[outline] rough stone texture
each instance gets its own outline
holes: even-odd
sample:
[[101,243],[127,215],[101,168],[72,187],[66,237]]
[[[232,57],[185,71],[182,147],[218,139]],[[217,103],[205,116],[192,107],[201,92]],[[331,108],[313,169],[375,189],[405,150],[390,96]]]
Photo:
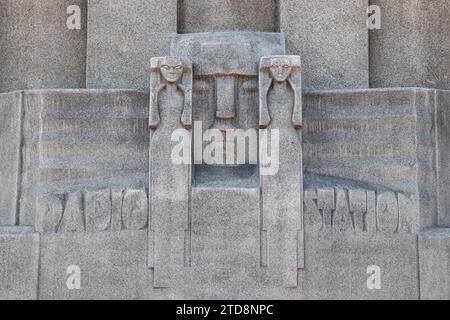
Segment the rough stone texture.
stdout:
[[[417,260],[416,235],[374,235],[370,236],[358,235],[342,235],[315,233],[310,233],[305,225],[305,261],[307,268],[304,274],[304,281],[305,295],[309,299],[368,299],[372,300],[379,299],[393,300],[398,299],[419,299]],[[373,264],[381,268],[381,290],[368,290],[367,285],[368,276],[367,268]],[[314,273],[308,270],[317,270]],[[326,265],[326,271],[322,268]]]
[[[88,233],[48,234],[41,236],[41,258],[39,276],[39,299],[142,299],[149,298],[147,291],[151,290],[152,274],[147,267],[147,230],[135,231]],[[66,284],[68,277],[67,268],[73,265],[80,267],[81,275],[81,290],[69,290]],[[152,299],[156,299],[161,296],[161,292],[155,292]]]
[[97,190],[105,188],[147,188],[148,176],[148,95],[138,91],[66,90],[24,92],[23,159],[22,188],[20,224],[34,225],[37,196],[48,193],[61,194],[72,191]]
[[370,43],[370,87],[427,87],[445,89],[450,89],[450,67],[448,61],[450,53],[450,2],[443,0],[408,0],[399,2],[388,0],[370,0],[371,4],[379,6],[382,12],[381,29],[369,31]]
[[260,219],[259,190],[251,188],[193,188],[192,201],[192,218],[191,271],[188,279],[200,290],[192,293],[192,298],[205,296],[212,299],[226,296],[231,299],[245,297],[245,292],[257,293],[258,282],[263,272],[260,268]]
[[287,43],[287,53],[302,56],[303,71],[303,88],[310,89],[368,88],[369,84],[369,64],[368,33],[366,23],[368,0],[320,0],[316,1],[302,0],[281,0],[280,5],[280,31],[285,34]]
[[[1,0],[0,5],[0,46],[2,54],[0,62],[0,92],[25,89],[56,88],[85,88],[86,48],[86,19],[87,0]],[[66,21],[69,16],[66,12],[67,8],[72,5],[77,5],[81,8],[82,21],[81,30],[69,30],[66,25]]]
[[22,129],[22,92],[9,93],[0,94],[0,127],[0,134],[1,138],[0,143],[0,179],[1,183],[0,202],[0,225],[16,225],[17,211],[18,198],[20,191],[19,187],[21,175],[21,151]]
[[278,0],[244,0],[240,1],[230,0],[178,0],[178,33],[185,33],[231,31],[249,31],[272,32],[278,31],[278,17],[277,13],[278,7]]
[[88,9],[87,70],[86,80],[88,88],[132,88],[148,90],[149,80],[150,58],[157,56],[163,56],[169,54],[170,42],[170,36],[177,32],[177,0],[160,1],[154,0],[98,0],[89,2]]
[[421,299],[430,300],[450,300],[450,229],[431,228],[420,233],[419,236],[419,250]]
[[[395,201],[388,206],[383,198],[400,199],[401,195],[390,193],[378,193],[372,190],[354,189],[347,190],[338,188],[306,189],[304,199],[305,249],[306,266],[303,281],[308,299],[418,299],[419,291],[417,279],[417,248],[416,235],[409,229],[398,226],[399,217],[390,220],[390,224],[381,221],[377,227],[377,220],[393,213],[398,213],[399,204]],[[381,288],[377,290],[369,290],[366,284],[368,277],[367,268],[374,265],[380,267],[381,275]],[[364,223],[358,223],[356,213],[360,210],[366,212],[363,216]],[[409,209],[401,210],[402,214],[410,215]],[[320,271],[325,264],[326,270]],[[385,210],[375,210],[380,207]],[[384,226],[384,232],[380,227]]]
[[28,300],[37,298],[38,279],[39,243],[39,234],[34,232],[32,228],[28,227],[0,227],[0,300]]

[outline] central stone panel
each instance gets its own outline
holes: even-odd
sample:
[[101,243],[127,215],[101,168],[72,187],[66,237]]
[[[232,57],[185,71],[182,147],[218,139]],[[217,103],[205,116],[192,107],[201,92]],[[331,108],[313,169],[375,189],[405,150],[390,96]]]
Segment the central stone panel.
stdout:
[[[192,61],[193,71],[193,94],[192,101],[194,160],[192,179],[189,264],[187,280],[197,287],[210,287],[213,283],[215,288],[223,288],[229,292],[230,288],[238,288],[259,286],[264,277],[264,271],[261,267],[261,253],[262,243],[259,166],[256,162],[250,163],[250,149],[245,151],[246,157],[245,164],[230,164],[225,158],[223,163],[205,163],[202,152],[207,146],[203,139],[209,129],[216,129],[224,134],[225,146],[235,141],[227,141],[227,133],[234,130],[252,130],[255,134],[256,140],[259,127],[259,87],[258,79],[260,59],[264,56],[285,54],[284,38],[281,34],[267,33],[228,33],[206,33],[177,35],[171,44],[171,55],[187,58]],[[195,144],[203,146],[200,151]],[[236,149],[234,155],[237,161]]]
[[[228,32],[177,35],[172,41],[171,56],[152,58],[149,119],[150,139],[150,200],[149,254],[148,267],[154,270],[154,288],[197,288],[210,294],[239,295],[246,289],[260,287],[292,288],[298,286],[298,270],[304,268],[302,213],[302,160],[301,141],[302,113],[300,56],[285,56],[284,36],[273,33]],[[183,160],[179,158],[181,136]]]
[[[285,54],[285,41],[283,35],[278,33],[224,32],[222,33],[206,33],[184,34],[177,35],[172,42],[171,49],[171,55],[189,58],[192,62],[194,78],[193,85],[193,121],[200,125],[194,126],[193,130],[194,144],[202,138],[208,129],[218,129],[222,131],[241,129],[245,131],[252,128],[257,133],[259,114],[258,78],[260,58],[265,56]],[[201,155],[194,153],[194,161],[193,180],[194,186],[218,186],[218,181],[223,181],[222,186],[249,187],[259,187],[258,168],[256,164],[249,161],[248,149],[246,155],[247,164],[239,166],[227,165],[218,162],[213,165],[205,165]],[[207,147],[206,143],[200,142],[202,151]]]

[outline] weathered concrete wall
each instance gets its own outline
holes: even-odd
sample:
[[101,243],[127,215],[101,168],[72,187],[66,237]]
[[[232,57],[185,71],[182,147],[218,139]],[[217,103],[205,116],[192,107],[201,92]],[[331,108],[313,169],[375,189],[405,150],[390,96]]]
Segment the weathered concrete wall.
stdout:
[[[363,202],[367,207],[367,229],[358,227],[358,220],[355,218],[355,228],[353,228],[349,212],[353,211],[352,215],[357,219],[359,210],[352,206],[356,203],[350,196],[350,192],[340,188],[306,190],[305,199],[305,271],[300,275],[304,282],[305,294],[308,299],[414,299],[419,298],[417,258],[417,235],[402,231],[394,231],[397,225],[396,214],[392,218],[393,223],[389,224],[382,216],[384,207],[390,213],[397,213],[394,200],[391,205],[382,204],[389,193],[367,191],[367,203]],[[370,290],[367,284],[371,266],[379,267],[381,274],[381,287],[377,290]],[[377,203],[382,209],[377,211],[375,216],[375,198],[371,196],[376,194],[378,198]],[[325,221],[328,215],[333,218],[333,228]],[[321,229],[320,219],[323,215],[324,221]],[[378,218],[378,225],[370,222]],[[380,221],[385,221],[383,226]]]
[[154,0],[98,0],[89,2],[88,7],[87,72],[87,88],[121,88],[148,89],[150,80],[149,73],[151,57],[168,55],[170,47],[170,36],[177,32],[177,0],[160,1]]
[[[263,1],[247,0],[238,2],[174,0],[168,2],[119,0],[107,1],[68,0],[60,1],[55,0],[45,1],[5,0],[0,3],[0,47],[2,51],[2,59],[0,63],[0,93],[14,90],[48,88],[127,88],[147,89],[149,60],[153,56],[160,56],[169,53],[170,34],[209,31],[254,31],[285,32],[288,53],[301,55],[304,66],[304,85],[305,89],[365,88],[369,86],[369,68],[371,87],[423,87],[450,89],[450,68],[448,62],[450,51],[450,4],[444,0],[408,0],[397,3],[387,0],[370,0],[370,4],[379,5],[382,11],[382,23],[381,30],[368,31],[366,25],[366,11],[369,0],[324,1],[268,0]],[[82,30],[69,30],[66,26],[67,15],[66,10],[69,5],[79,5],[82,10]]]
[[[143,299],[148,298],[159,299],[163,298],[161,292],[152,292],[152,274],[147,267],[147,230],[140,231],[105,232],[89,233],[67,233],[62,235],[48,234],[41,236],[41,259],[39,273],[39,299],[120,299]],[[76,265],[80,267],[81,273],[81,290],[68,290],[66,286],[67,277],[66,270],[71,265]]]
[[82,190],[95,188],[131,186],[137,188],[148,185],[148,94],[134,91],[72,90],[46,90],[24,92],[23,156],[22,193],[20,204],[20,224],[34,225],[37,195],[48,193],[62,193],[73,190]]
[[450,54],[450,2],[443,0],[408,0],[402,1],[380,0],[370,0],[371,4],[379,6],[382,12],[381,29],[370,31],[370,87],[426,87],[442,89],[450,89],[450,65],[448,61]]
[[38,274],[39,252],[39,234],[34,232],[32,228],[26,227],[0,227],[0,300],[29,300],[36,299],[38,294]]
[[421,299],[428,300],[450,300],[450,229],[431,228],[419,234],[419,250],[420,272],[420,277]]
[[[1,0],[0,5],[0,48],[1,52],[0,67],[0,93],[14,90],[48,88],[83,88],[85,84],[86,38],[86,18],[87,0]],[[66,12],[70,5],[78,5],[81,9],[81,30],[69,30],[66,25],[66,21],[69,16]]]
[[230,0],[178,0],[178,33],[237,31],[278,32],[278,0],[244,0],[240,1]]
[[[298,274],[301,290],[277,288],[265,285],[270,277],[258,265],[258,210],[250,206],[241,214],[243,233],[236,234],[237,229],[223,230],[229,238],[240,237],[252,262],[248,265],[230,255],[218,240],[211,240],[221,227],[207,222],[205,214],[215,208],[231,214],[241,201],[229,204],[224,196],[211,197],[215,189],[207,185],[201,186],[194,201],[191,266],[180,285],[164,290],[153,288],[153,273],[147,266],[147,225],[145,200],[128,200],[126,188],[137,188],[144,198],[148,196],[143,188],[148,184],[148,136],[147,131],[148,95],[137,91],[113,90],[59,90],[24,92],[24,163],[23,193],[21,222],[35,225],[41,232],[40,298],[48,299],[59,298],[145,298],[150,299],[173,298],[318,298],[415,299],[419,298],[417,247],[416,234],[421,227],[431,224],[437,214],[420,191],[434,187],[420,178],[421,172],[432,177],[434,102],[434,90],[399,89],[313,92],[304,94],[305,121],[304,134],[306,176],[305,211],[305,243],[306,269]],[[65,287],[67,262],[80,266],[82,273],[82,291],[69,291]],[[381,290],[368,290],[367,285],[367,266],[376,265],[382,269],[383,283]],[[229,186],[228,193],[252,200],[258,189]],[[225,278],[219,289],[211,291],[211,281],[218,275]],[[350,215],[364,217],[365,222],[351,224]],[[36,221],[34,216],[35,204],[40,210]],[[214,258],[204,253],[216,252]],[[235,284],[227,287],[227,279]]]
[[[304,95],[304,112],[305,126],[303,138],[304,160],[305,171],[314,174],[313,185],[320,185],[328,177],[335,177],[370,185],[397,191],[412,195],[416,202],[420,200],[420,219],[417,211],[414,216],[416,232],[422,227],[433,225],[436,220],[434,157],[435,148],[434,131],[434,90],[406,89],[392,89],[374,90],[367,90],[311,92]],[[415,210],[419,210],[418,202]]]
[[303,88],[309,89],[367,88],[369,84],[368,43],[368,32],[366,23],[368,0],[320,0],[316,1],[304,0],[280,0],[280,31],[284,33],[287,41],[287,54],[301,55],[303,71]]

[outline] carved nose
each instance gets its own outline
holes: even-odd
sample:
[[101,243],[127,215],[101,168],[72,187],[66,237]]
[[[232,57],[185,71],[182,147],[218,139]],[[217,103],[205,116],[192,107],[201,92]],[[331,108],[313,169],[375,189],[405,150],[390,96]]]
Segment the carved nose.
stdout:
[[217,107],[216,114],[216,118],[222,120],[228,120],[236,118],[235,105],[235,81],[234,77],[230,76],[225,76],[217,78],[216,83]]

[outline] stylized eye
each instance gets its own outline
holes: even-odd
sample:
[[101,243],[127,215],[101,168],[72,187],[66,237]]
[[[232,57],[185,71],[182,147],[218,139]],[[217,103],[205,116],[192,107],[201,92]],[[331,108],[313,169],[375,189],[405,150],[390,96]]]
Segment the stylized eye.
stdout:
[[179,65],[175,67],[177,70],[180,70],[184,68],[180,65]]
[[287,69],[291,67],[290,66],[286,64],[282,66],[284,67],[283,68]]
[[170,68],[166,65],[162,65],[161,68],[166,70]]

